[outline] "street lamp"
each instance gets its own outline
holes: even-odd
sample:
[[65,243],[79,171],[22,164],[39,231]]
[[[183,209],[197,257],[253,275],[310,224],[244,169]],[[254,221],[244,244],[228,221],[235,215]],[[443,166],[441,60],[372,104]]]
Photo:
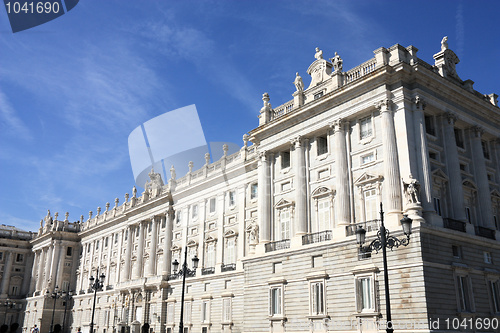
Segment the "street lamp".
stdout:
[[57,299],[61,297],[62,293],[63,292],[59,291],[58,286],[56,286],[51,294],[48,289],[46,292],[46,295],[54,299],[54,301],[52,315],[50,327],[49,333],[53,333],[53,327],[55,310]]
[[68,303],[72,297],[72,291],[63,291],[62,294],[62,298],[63,298],[65,302],[65,306],[63,319],[62,326],[62,333],[64,333],[65,324],[66,316],[67,309]]
[[11,301],[11,300],[7,298],[5,302],[4,301],[5,311],[4,325],[8,324],[7,323],[7,312],[9,308],[13,308],[16,304],[16,303]]
[[184,262],[181,269],[177,271],[178,267],[179,267],[179,263],[176,258],[174,262],[173,261],[174,274],[172,274],[172,277],[175,278],[182,276],[183,280],[182,287],[181,305],[181,309],[179,325],[179,333],[183,333],[183,326],[184,326],[183,322],[184,304],[185,282],[186,276],[195,276],[196,270],[198,266],[199,258],[195,255],[192,259],[192,263],[193,269],[189,269],[187,265],[187,246],[185,249],[185,255]]
[[387,327],[385,332],[390,333],[394,332],[391,315],[390,303],[389,286],[386,249],[389,248],[392,252],[393,247],[406,246],[409,244],[411,232],[412,219],[405,214],[401,220],[402,229],[407,238],[399,239],[391,235],[384,225],[384,214],[382,206],[380,202],[380,211],[381,225],[379,230],[377,233],[377,238],[368,245],[363,247],[365,240],[366,230],[360,226],[356,231],[356,235],[357,243],[359,244],[361,253],[368,253],[375,250],[377,254],[379,250],[382,249],[383,257],[384,276],[385,284],[386,314]]
[[102,289],[104,282],[104,280],[105,276],[103,272],[99,277],[99,269],[98,268],[96,274],[96,278],[95,279],[92,275],[89,279],[90,281],[90,289],[94,290],[94,296],[92,312],[90,327],[90,333],[93,333],[94,321],[95,307],[96,303],[97,291],[103,290]]

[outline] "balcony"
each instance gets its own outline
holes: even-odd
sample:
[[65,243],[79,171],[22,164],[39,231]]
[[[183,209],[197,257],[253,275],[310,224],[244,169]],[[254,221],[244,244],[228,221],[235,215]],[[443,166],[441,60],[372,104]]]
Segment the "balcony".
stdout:
[[221,268],[221,272],[224,272],[236,270],[236,264],[232,263],[233,264],[222,264]]
[[356,229],[357,231],[358,227],[362,227],[368,232],[374,231],[378,231],[379,229],[379,220],[371,220],[367,221],[353,224],[346,226],[346,236],[351,236],[356,234]]
[[[462,221],[456,220],[449,218],[445,218],[444,217],[443,222],[444,227],[450,229],[462,232],[466,232],[466,223]],[[476,233],[477,235],[477,230]]]
[[328,241],[332,239],[332,231],[330,230],[326,230],[324,231],[318,232],[302,236],[302,245],[306,245],[321,242]]
[[495,230],[487,228],[480,226],[475,226],[475,233],[478,237],[479,236],[495,240]]
[[203,275],[207,275],[216,273],[215,272],[215,267],[208,267],[206,268],[202,268],[201,273]]
[[290,248],[290,240],[288,239],[284,239],[286,240],[283,240],[272,242],[265,244],[265,252],[270,252],[278,250],[286,249]]

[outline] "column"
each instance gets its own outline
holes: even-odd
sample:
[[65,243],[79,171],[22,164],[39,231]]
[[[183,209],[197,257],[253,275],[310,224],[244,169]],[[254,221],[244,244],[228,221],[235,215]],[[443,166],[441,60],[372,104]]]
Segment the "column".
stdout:
[[455,140],[454,125],[457,119],[455,115],[447,111],[444,116],[444,140],[446,164],[449,180],[449,188],[451,196],[451,205],[452,209],[450,213],[451,217],[454,219],[462,221],[466,221],[464,199],[462,181],[458,152]]
[[[30,281],[35,279],[35,275],[32,273],[35,273],[36,261],[35,263],[36,252],[32,252],[30,251],[25,254],[27,262],[26,263],[25,269],[21,291],[21,295],[32,294],[34,290],[32,292],[32,286],[34,285],[33,281]],[[30,272],[28,268],[28,267],[32,267],[32,271]]]
[[294,159],[295,183],[295,206],[294,229],[294,235],[297,236],[307,233],[307,211],[306,204],[307,206],[306,187],[307,187],[306,180],[306,174],[303,144],[300,136],[299,136],[291,141],[294,146]]
[[139,233],[138,246],[136,256],[137,260],[134,266],[133,277],[134,279],[139,278],[143,275],[143,269],[144,247],[144,224],[141,220],[141,222],[139,222]]
[[259,242],[264,243],[269,242],[271,239],[270,225],[271,205],[270,189],[271,185],[270,172],[270,159],[266,152],[259,152],[258,171],[258,194],[259,238]]
[[156,267],[157,247],[158,221],[159,217],[153,216],[151,219],[152,227],[151,238],[150,257],[148,269],[148,276],[152,276],[155,275],[156,271]]
[[166,275],[170,274],[171,266],[171,251],[170,251],[172,244],[172,238],[173,222],[175,215],[175,211],[171,205],[167,210],[166,215],[162,218],[166,218],[166,222],[165,235],[163,246],[163,260],[162,275]]
[[117,283],[121,282],[121,278],[120,273],[122,268],[121,265],[121,261],[123,249],[123,242],[125,230],[123,229],[118,232],[118,245],[117,256],[116,260],[117,260],[116,264],[115,281]]
[[126,231],[126,238],[127,236],[126,243],[125,262],[122,281],[126,281],[130,279],[131,258],[132,242],[132,237],[134,229],[133,226],[128,226],[128,228]]
[[416,155],[417,167],[416,167],[418,174],[417,176],[421,184],[420,198],[424,212],[424,218],[426,213],[434,210],[432,200],[432,181],[430,164],[427,145],[427,138],[425,128],[425,123],[423,111],[425,106],[418,95],[413,106],[413,116],[417,156]]
[[62,276],[64,269],[64,265],[66,250],[67,246],[61,244],[59,247],[57,264],[55,285],[59,287],[60,288],[62,288]]
[[491,199],[491,195],[487,175],[485,159],[482,147],[481,140],[484,129],[477,126],[475,126],[470,129],[471,141],[471,151],[474,168],[474,174],[478,190],[478,198],[480,219],[478,225],[491,229],[495,229],[493,218]]
[[[106,285],[111,285],[110,272],[111,265],[112,249],[114,245],[114,234],[111,234],[111,236],[107,236],[109,241],[108,242],[108,250],[106,266],[106,274],[105,272],[106,280]],[[115,282],[116,284],[116,279]]]
[[244,257],[245,239],[246,234],[244,221],[245,221],[246,194],[249,189],[250,185],[249,183],[245,184],[245,185],[238,187],[238,193],[237,197],[239,207],[238,216],[238,238],[236,239],[235,260],[236,258],[235,264],[240,259]]
[[333,123],[334,137],[335,164],[336,186],[336,195],[335,216],[337,225],[346,225],[350,223],[350,210],[349,187],[349,181],[348,172],[349,172],[347,160],[347,149],[345,135],[345,123],[342,119],[338,119]]
[[16,255],[15,253],[10,251],[7,251],[3,253],[7,254],[6,255],[5,263],[4,267],[3,276],[1,283],[0,290],[0,297],[3,298],[7,298],[8,294],[8,289],[9,287],[12,268],[13,257]]
[[379,109],[381,114],[382,141],[384,161],[383,165],[384,171],[384,210],[388,216],[401,214],[402,207],[401,198],[401,186],[396,139],[393,115],[390,107],[392,102],[389,100],[384,100],[376,104],[378,109]]
[[80,265],[80,274],[79,279],[78,286],[75,291],[76,291],[78,294],[80,290],[84,290],[83,284],[83,280],[85,268],[85,259],[87,255],[87,248],[88,244],[82,244],[82,259]]
[[60,251],[61,245],[61,241],[54,241],[50,268],[49,289],[52,290],[57,286],[56,283],[58,276],[58,268]]
[[36,283],[36,291],[41,291],[43,288],[43,281],[44,281],[43,277],[44,267],[44,263],[46,255],[46,248],[41,248],[43,249],[39,250],[39,256],[38,273],[38,277]]
[[45,268],[45,276],[43,280],[43,289],[45,289],[50,288],[49,281],[51,281],[51,276],[50,274],[52,261],[53,255],[53,249],[54,245],[52,241],[48,248],[48,250],[46,254]]
[[37,271],[40,265],[40,251],[36,250],[34,252],[33,267],[32,265],[31,278],[30,285],[28,293],[30,297],[34,295],[33,294],[36,290],[36,286],[38,281],[40,278],[39,276],[37,280],[36,277]]

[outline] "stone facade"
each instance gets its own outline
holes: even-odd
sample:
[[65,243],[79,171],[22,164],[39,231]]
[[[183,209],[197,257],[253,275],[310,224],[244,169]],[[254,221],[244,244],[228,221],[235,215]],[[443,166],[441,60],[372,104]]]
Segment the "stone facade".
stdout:
[[[388,253],[391,300],[394,324],[406,326],[410,332],[430,332],[429,321],[439,319],[442,330],[455,319],[500,318],[500,252],[498,216],[500,209],[500,112],[495,94],[484,95],[474,90],[472,80],[462,81],[455,70],[458,58],[443,39],[440,52],[434,55],[434,66],[418,58],[416,47],[396,45],[375,50],[373,58],[345,73],[338,53],[327,62],[318,48],[313,62],[307,70],[312,82],[306,90],[300,74],[296,73],[294,99],[273,109],[268,93],[264,94],[258,127],[249,132],[240,151],[222,158],[184,176],[164,184],[153,170],[142,194],[134,188],[122,204],[118,199],[77,222],[61,221],[47,214],[36,237],[29,241],[34,263],[27,295],[23,330],[37,324],[46,332],[53,318],[66,332],[89,331],[94,294],[89,288],[89,276],[105,275],[103,291],[97,292],[95,326],[96,332],[139,332],[146,323],[151,332],[171,333],[179,329],[182,280],[173,277],[173,262],[183,262],[185,248],[190,262],[196,255],[201,262],[195,276],[187,278],[184,305],[184,326],[186,332],[237,332],[376,331],[373,326],[385,320],[385,294],[381,254],[360,254],[354,232],[359,225],[367,230],[367,241],[374,239],[380,222],[379,203],[383,204],[385,223],[393,236],[403,237],[399,221],[405,213],[414,221],[410,244]],[[47,297],[56,286],[75,292],[70,301]]]

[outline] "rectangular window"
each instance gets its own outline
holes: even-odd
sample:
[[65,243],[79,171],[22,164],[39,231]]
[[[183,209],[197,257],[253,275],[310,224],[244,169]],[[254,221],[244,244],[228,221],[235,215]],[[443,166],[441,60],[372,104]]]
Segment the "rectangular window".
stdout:
[[279,227],[280,229],[277,234],[278,239],[276,240],[282,240],[289,239],[290,237],[290,211],[286,210],[287,211],[282,211],[280,214],[280,220]]
[[71,257],[72,255],[72,247],[67,247],[67,249],[66,256]]
[[311,315],[323,315],[325,314],[324,283],[322,280],[317,282],[311,282],[310,287],[310,305]]
[[372,117],[370,116],[365,118],[364,118],[359,121],[360,123],[360,139],[364,139],[372,136]]
[[250,190],[250,199],[256,199],[258,196],[258,184],[256,183],[254,184],[252,184]]
[[317,155],[320,155],[328,153],[328,141],[326,137],[321,136],[316,138],[317,148]]
[[23,262],[24,256],[23,254],[18,253],[16,256],[16,262],[19,263]]
[[470,312],[472,311],[472,307],[470,289],[469,280],[468,276],[457,276],[457,281],[458,295],[460,308],[459,311],[464,312]]
[[229,194],[229,198],[228,196],[229,202],[229,206],[234,206],[235,204],[235,193],[234,191],[230,191]]
[[464,148],[464,141],[463,132],[461,129],[455,128],[454,127],[454,132],[456,144],[457,147]]
[[106,237],[105,239],[105,243],[104,246],[107,247],[108,247],[108,238],[110,237]]
[[187,323],[191,323],[191,301],[188,301],[184,302],[184,322]]
[[215,242],[210,242],[212,243],[207,244],[207,255],[206,268],[210,268],[215,267],[215,263],[216,259],[215,254]]
[[62,285],[62,289],[60,290],[65,291],[69,291],[70,284],[69,281],[63,281]]
[[361,162],[362,164],[366,164],[371,162],[375,160],[374,154],[372,153],[361,157]]
[[465,207],[465,210],[466,218],[468,222],[468,223],[472,223],[471,214],[471,212],[469,207]]
[[356,284],[357,308],[358,312],[365,312],[367,311],[372,312],[376,310],[374,306],[375,302],[373,282],[373,278],[370,276],[365,276],[363,277],[358,277],[356,280]]
[[192,218],[195,219],[198,217],[198,207],[197,205],[193,205],[192,208]]
[[17,286],[12,286],[11,291],[11,295],[13,296],[17,296],[19,291],[19,287]]
[[206,323],[210,322],[209,313],[210,309],[210,305],[208,300],[204,300],[202,303],[201,314],[201,319],[202,323]]
[[0,252],[0,260],[3,260],[3,252]]
[[493,312],[497,314],[500,313],[500,280],[496,280],[498,281],[489,281],[490,293],[491,298],[492,302]]
[[425,123],[426,133],[431,135],[435,136],[435,133],[434,118],[433,116],[425,115]]
[[324,93],[322,90],[321,92],[314,94],[314,100],[318,99],[322,97]]
[[484,263],[488,264],[492,264],[492,257],[491,252],[485,251],[483,253]]
[[95,249],[98,250],[99,248],[99,240],[96,241],[96,245]]
[[225,264],[231,264],[235,263],[235,238],[233,237],[227,239],[226,252]]
[[323,267],[323,256],[321,255],[317,255],[319,256],[312,256],[312,267],[314,268]]
[[282,262],[277,262],[273,263],[273,273],[281,273],[282,271]]
[[329,230],[330,226],[330,203],[328,199],[324,200],[322,200],[318,201],[318,230],[316,231],[320,231]]
[[286,152],[281,152],[281,167],[282,169],[290,167],[290,152],[288,151],[284,151]]
[[214,213],[216,210],[216,198],[211,198],[209,204],[209,211],[210,213]]
[[483,152],[484,158],[489,160],[490,158],[490,154],[489,149],[488,142],[482,140],[481,143],[482,148]]
[[269,299],[270,307],[270,313],[269,311],[270,316],[281,316],[282,314],[282,286],[272,286],[269,293],[270,295],[270,301]]
[[231,322],[231,298],[223,298],[223,308],[222,321],[223,323],[227,323]]
[[371,189],[364,192],[365,215],[365,221],[369,221],[378,219],[377,218],[377,198],[376,189]]
[[174,323],[175,317],[174,308],[174,304],[173,302],[169,302],[167,306],[167,322],[170,323]]
[[433,197],[434,209],[439,216],[442,216],[441,209],[440,199],[435,197]]
[[462,257],[462,250],[460,246],[456,245],[452,245],[452,251],[453,257],[457,259],[461,259]]

